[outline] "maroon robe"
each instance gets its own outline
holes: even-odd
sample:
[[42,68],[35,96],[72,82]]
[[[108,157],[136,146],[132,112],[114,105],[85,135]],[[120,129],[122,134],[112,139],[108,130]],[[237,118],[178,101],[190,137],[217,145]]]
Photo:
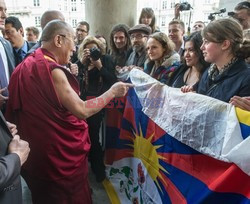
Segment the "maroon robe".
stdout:
[[[9,99],[6,114],[7,119],[17,124],[20,137],[29,142],[31,151],[28,160],[23,166],[23,175],[26,179],[32,193],[34,203],[91,203],[91,197],[87,178],[88,168],[88,161],[87,156],[90,146],[87,123],[83,120],[79,119],[66,109],[61,103],[56,93],[53,82],[51,73],[53,69],[58,68],[64,71],[70,84],[76,93],[79,94],[79,86],[77,80],[64,68],[55,62],[53,55],[46,50],[40,48],[24,60],[15,70],[11,77],[9,85]],[[41,200],[44,195],[46,200]]]

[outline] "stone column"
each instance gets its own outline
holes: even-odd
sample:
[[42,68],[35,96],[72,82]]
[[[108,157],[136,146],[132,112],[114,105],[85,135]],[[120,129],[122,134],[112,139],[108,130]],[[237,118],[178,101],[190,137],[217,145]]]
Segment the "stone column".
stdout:
[[137,14],[137,0],[86,0],[85,5],[85,13],[86,21],[89,23],[90,27],[90,35],[95,35],[100,34],[105,36],[108,42],[109,42],[109,37],[111,30],[113,26],[119,23],[123,23],[128,25],[129,27],[133,26],[138,23]]

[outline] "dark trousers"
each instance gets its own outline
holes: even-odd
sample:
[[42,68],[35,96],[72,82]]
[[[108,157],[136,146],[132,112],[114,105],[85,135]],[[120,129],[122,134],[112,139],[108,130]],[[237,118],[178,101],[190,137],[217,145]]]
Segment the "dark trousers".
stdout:
[[104,116],[104,111],[101,111],[87,119],[87,121],[89,128],[89,134],[91,142],[91,148],[89,154],[89,160],[91,164],[91,168],[93,172],[96,176],[97,181],[102,181],[105,177],[105,172],[104,157],[104,153],[102,149],[101,145],[99,141],[99,133],[102,120]]

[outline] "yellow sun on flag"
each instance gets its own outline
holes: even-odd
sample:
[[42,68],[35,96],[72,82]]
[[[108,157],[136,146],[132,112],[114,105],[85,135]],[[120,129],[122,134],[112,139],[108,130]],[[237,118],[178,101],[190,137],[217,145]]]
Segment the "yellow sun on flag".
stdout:
[[151,142],[154,135],[153,133],[148,139],[147,139],[143,137],[143,134],[140,127],[140,133],[139,135],[135,133],[134,134],[135,137],[132,145],[128,145],[134,148],[133,156],[140,159],[143,163],[148,173],[151,177],[153,181],[158,185],[159,189],[161,189],[157,180],[158,177],[162,182],[166,183],[165,182],[160,172],[160,170],[165,171],[163,172],[169,173],[160,165],[159,161],[160,159],[165,160],[167,159],[158,154],[156,150],[162,146],[163,145],[154,146]]

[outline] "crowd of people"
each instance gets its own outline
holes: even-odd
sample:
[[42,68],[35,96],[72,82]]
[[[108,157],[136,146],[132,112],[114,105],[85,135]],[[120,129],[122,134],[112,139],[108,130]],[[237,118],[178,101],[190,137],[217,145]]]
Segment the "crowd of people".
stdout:
[[[32,195],[33,204],[56,203],[91,203],[91,192],[88,181],[88,162],[90,162],[91,168],[96,177],[97,182],[103,182],[106,178],[103,147],[100,143],[100,129],[105,113],[105,107],[113,98],[125,96],[127,92],[133,85],[119,80],[119,75],[125,70],[140,69],[163,84],[181,89],[183,93],[192,91],[218,99],[250,112],[250,71],[249,67],[250,47],[249,31],[250,27],[250,2],[244,1],[236,5],[233,16],[212,21],[207,26],[201,21],[196,21],[189,35],[185,34],[185,24],[176,16],[168,25],[167,33],[161,31],[157,28],[155,15],[152,8],[143,8],[137,24],[131,27],[121,23],[113,26],[110,32],[109,43],[102,32],[93,37],[89,34],[91,27],[86,21],[80,21],[75,30],[66,22],[62,13],[55,10],[48,10],[41,16],[41,24],[42,32],[39,40],[39,30],[35,27],[24,28],[18,18],[13,16],[6,17],[6,5],[4,0],[0,0],[0,27],[4,35],[0,39],[0,106],[1,110],[0,119],[1,123],[0,146],[0,203],[22,203],[21,174],[27,183]],[[175,9],[178,12],[178,4]],[[24,35],[26,29],[26,41]]]

